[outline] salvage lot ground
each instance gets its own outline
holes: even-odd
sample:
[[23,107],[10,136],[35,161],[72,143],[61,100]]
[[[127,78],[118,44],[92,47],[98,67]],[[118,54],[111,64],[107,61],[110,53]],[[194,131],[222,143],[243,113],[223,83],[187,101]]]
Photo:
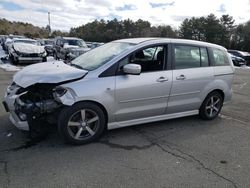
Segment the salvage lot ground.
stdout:
[[[250,86],[249,82],[250,70],[238,68],[236,72],[233,88],[234,92],[232,102],[223,108],[221,116],[213,121],[203,121],[196,116],[130,127],[107,132],[99,142],[82,146],[71,146],[63,144],[55,131],[52,127],[47,138],[38,142],[30,142],[25,135],[9,123],[8,116],[1,105],[0,108],[0,187],[131,187],[210,187],[250,187],[250,111]],[[3,97],[6,86],[10,83],[13,73],[0,69],[0,96]]]

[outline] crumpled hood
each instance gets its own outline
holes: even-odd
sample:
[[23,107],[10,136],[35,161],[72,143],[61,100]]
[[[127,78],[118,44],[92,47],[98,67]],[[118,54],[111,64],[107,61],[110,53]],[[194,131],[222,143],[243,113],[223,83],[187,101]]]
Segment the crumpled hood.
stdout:
[[21,43],[14,43],[13,46],[13,48],[17,51],[21,53],[44,53],[45,51],[44,47],[42,46],[38,46],[33,44]]
[[24,88],[25,88],[34,84],[39,83],[58,83],[72,80],[76,79],[80,79],[82,77],[87,74],[88,71],[79,69],[76,68],[66,64],[61,61],[55,61],[53,62],[43,63],[39,63],[28,66],[24,68],[15,74],[13,80],[16,84]]

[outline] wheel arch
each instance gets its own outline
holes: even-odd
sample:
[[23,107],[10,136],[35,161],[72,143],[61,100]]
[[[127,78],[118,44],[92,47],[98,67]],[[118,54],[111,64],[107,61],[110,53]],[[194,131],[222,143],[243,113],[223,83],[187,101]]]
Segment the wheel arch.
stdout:
[[203,96],[200,106],[201,107],[203,103],[209,94],[211,94],[211,93],[216,91],[217,92],[221,94],[223,100],[224,102],[225,95],[224,91],[222,89],[216,88],[218,89],[213,89],[207,92],[205,96],[204,94],[204,98]]
[[224,102],[225,95],[224,91],[221,89],[215,89],[213,90],[212,90],[208,93],[204,99],[205,100],[207,96],[213,92],[219,92],[217,93],[221,94],[223,100]]
[[222,97],[224,102],[226,102],[230,100],[232,95],[232,91],[230,85],[226,84],[228,83],[221,79],[216,79],[207,84],[204,88],[201,93],[201,102],[203,102],[210,93],[216,91],[221,94]]

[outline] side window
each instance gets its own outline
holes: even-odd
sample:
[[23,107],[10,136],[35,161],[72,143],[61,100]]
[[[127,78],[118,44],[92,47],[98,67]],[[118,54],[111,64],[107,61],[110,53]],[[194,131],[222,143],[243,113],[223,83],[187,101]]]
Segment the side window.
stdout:
[[175,59],[175,69],[180,69],[191,68],[200,67],[200,56],[199,47],[188,46],[184,45],[176,45],[174,49]]
[[165,58],[164,51],[164,46],[153,46],[155,47],[151,47],[140,50],[133,53],[119,62],[119,67],[125,66],[123,65],[130,63],[137,64],[141,65],[142,69],[142,72],[149,72],[156,71],[160,71],[164,69],[164,62]]
[[175,69],[181,69],[192,68],[205,67],[209,66],[208,55],[206,48],[193,46],[183,45],[175,45],[174,49],[175,61]]
[[222,66],[229,65],[229,62],[226,54],[222,50],[216,49],[212,49],[213,54],[214,64],[216,66]]

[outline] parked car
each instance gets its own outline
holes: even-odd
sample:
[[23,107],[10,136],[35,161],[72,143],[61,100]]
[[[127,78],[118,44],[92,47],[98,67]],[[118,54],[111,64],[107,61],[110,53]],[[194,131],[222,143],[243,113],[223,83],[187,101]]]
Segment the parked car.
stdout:
[[47,55],[52,55],[53,57],[53,53],[54,47],[53,49],[54,45],[54,39],[41,39],[40,42],[43,47],[44,45],[44,47],[46,51]]
[[229,54],[229,55],[231,58],[234,65],[235,66],[242,66],[246,65],[246,62],[243,58],[239,57],[236,56],[230,53]]
[[5,41],[6,43],[7,36],[3,37],[2,36],[1,43],[2,49],[5,50]]
[[[133,39],[124,39],[111,42],[89,51],[73,60],[70,65],[59,62],[54,62],[48,66],[42,63],[29,66],[16,73],[13,79],[13,83],[8,87],[3,103],[6,109],[10,114],[10,120],[17,127],[24,130],[40,130],[48,122],[57,124],[59,133],[65,141],[74,144],[84,144],[98,139],[106,128],[111,129],[169,119],[199,114],[202,119],[211,120],[217,117],[221,110],[224,103],[229,101],[232,96],[232,85],[234,70],[232,61],[224,47],[213,44],[189,40],[157,38],[135,38]],[[151,58],[145,58],[144,53],[151,54]]]
[[235,56],[243,58],[246,62],[246,65],[249,66],[250,66],[250,53],[249,52],[245,52],[236,50],[228,50],[229,53],[235,55]]
[[75,58],[84,53],[90,50],[87,46],[85,42],[81,39],[72,37],[58,37],[55,39],[54,48],[54,59],[58,60],[59,59],[65,60],[66,61],[70,61]]
[[6,35],[0,35],[0,45],[2,45],[4,40],[6,37]]
[[11,45],[12,40],[15,38],[26,38],[23,36],[19,35],[15,35],[9,34],[11,35],[6,35],[6,36],[2,38],[2,44],[1,44],[4,51],[8,54],[8,46]]
[[12,39],[8,38],[6,38],[4,42],[3,49],[6,53],[7,54],[9,53],[8,49],[9,51],[9,45],[10,47],[12,43]]
[[9,57],[11,61],[13,64],[22,63],[29,63],[42,62],[46,62],[47,60],[46,56],[47,56],[46,52],[43,46],[40,45],[36,40],[28,39],[14,39],[12,44],[9,48]]
[[100,46],[104,44],[104,43],[97,42],[93,42],[93,44],[92,42],[90,48],[93,49]]
[[88,48],[91,48],[91,46],[93,42],[85,41],[86,44]]

